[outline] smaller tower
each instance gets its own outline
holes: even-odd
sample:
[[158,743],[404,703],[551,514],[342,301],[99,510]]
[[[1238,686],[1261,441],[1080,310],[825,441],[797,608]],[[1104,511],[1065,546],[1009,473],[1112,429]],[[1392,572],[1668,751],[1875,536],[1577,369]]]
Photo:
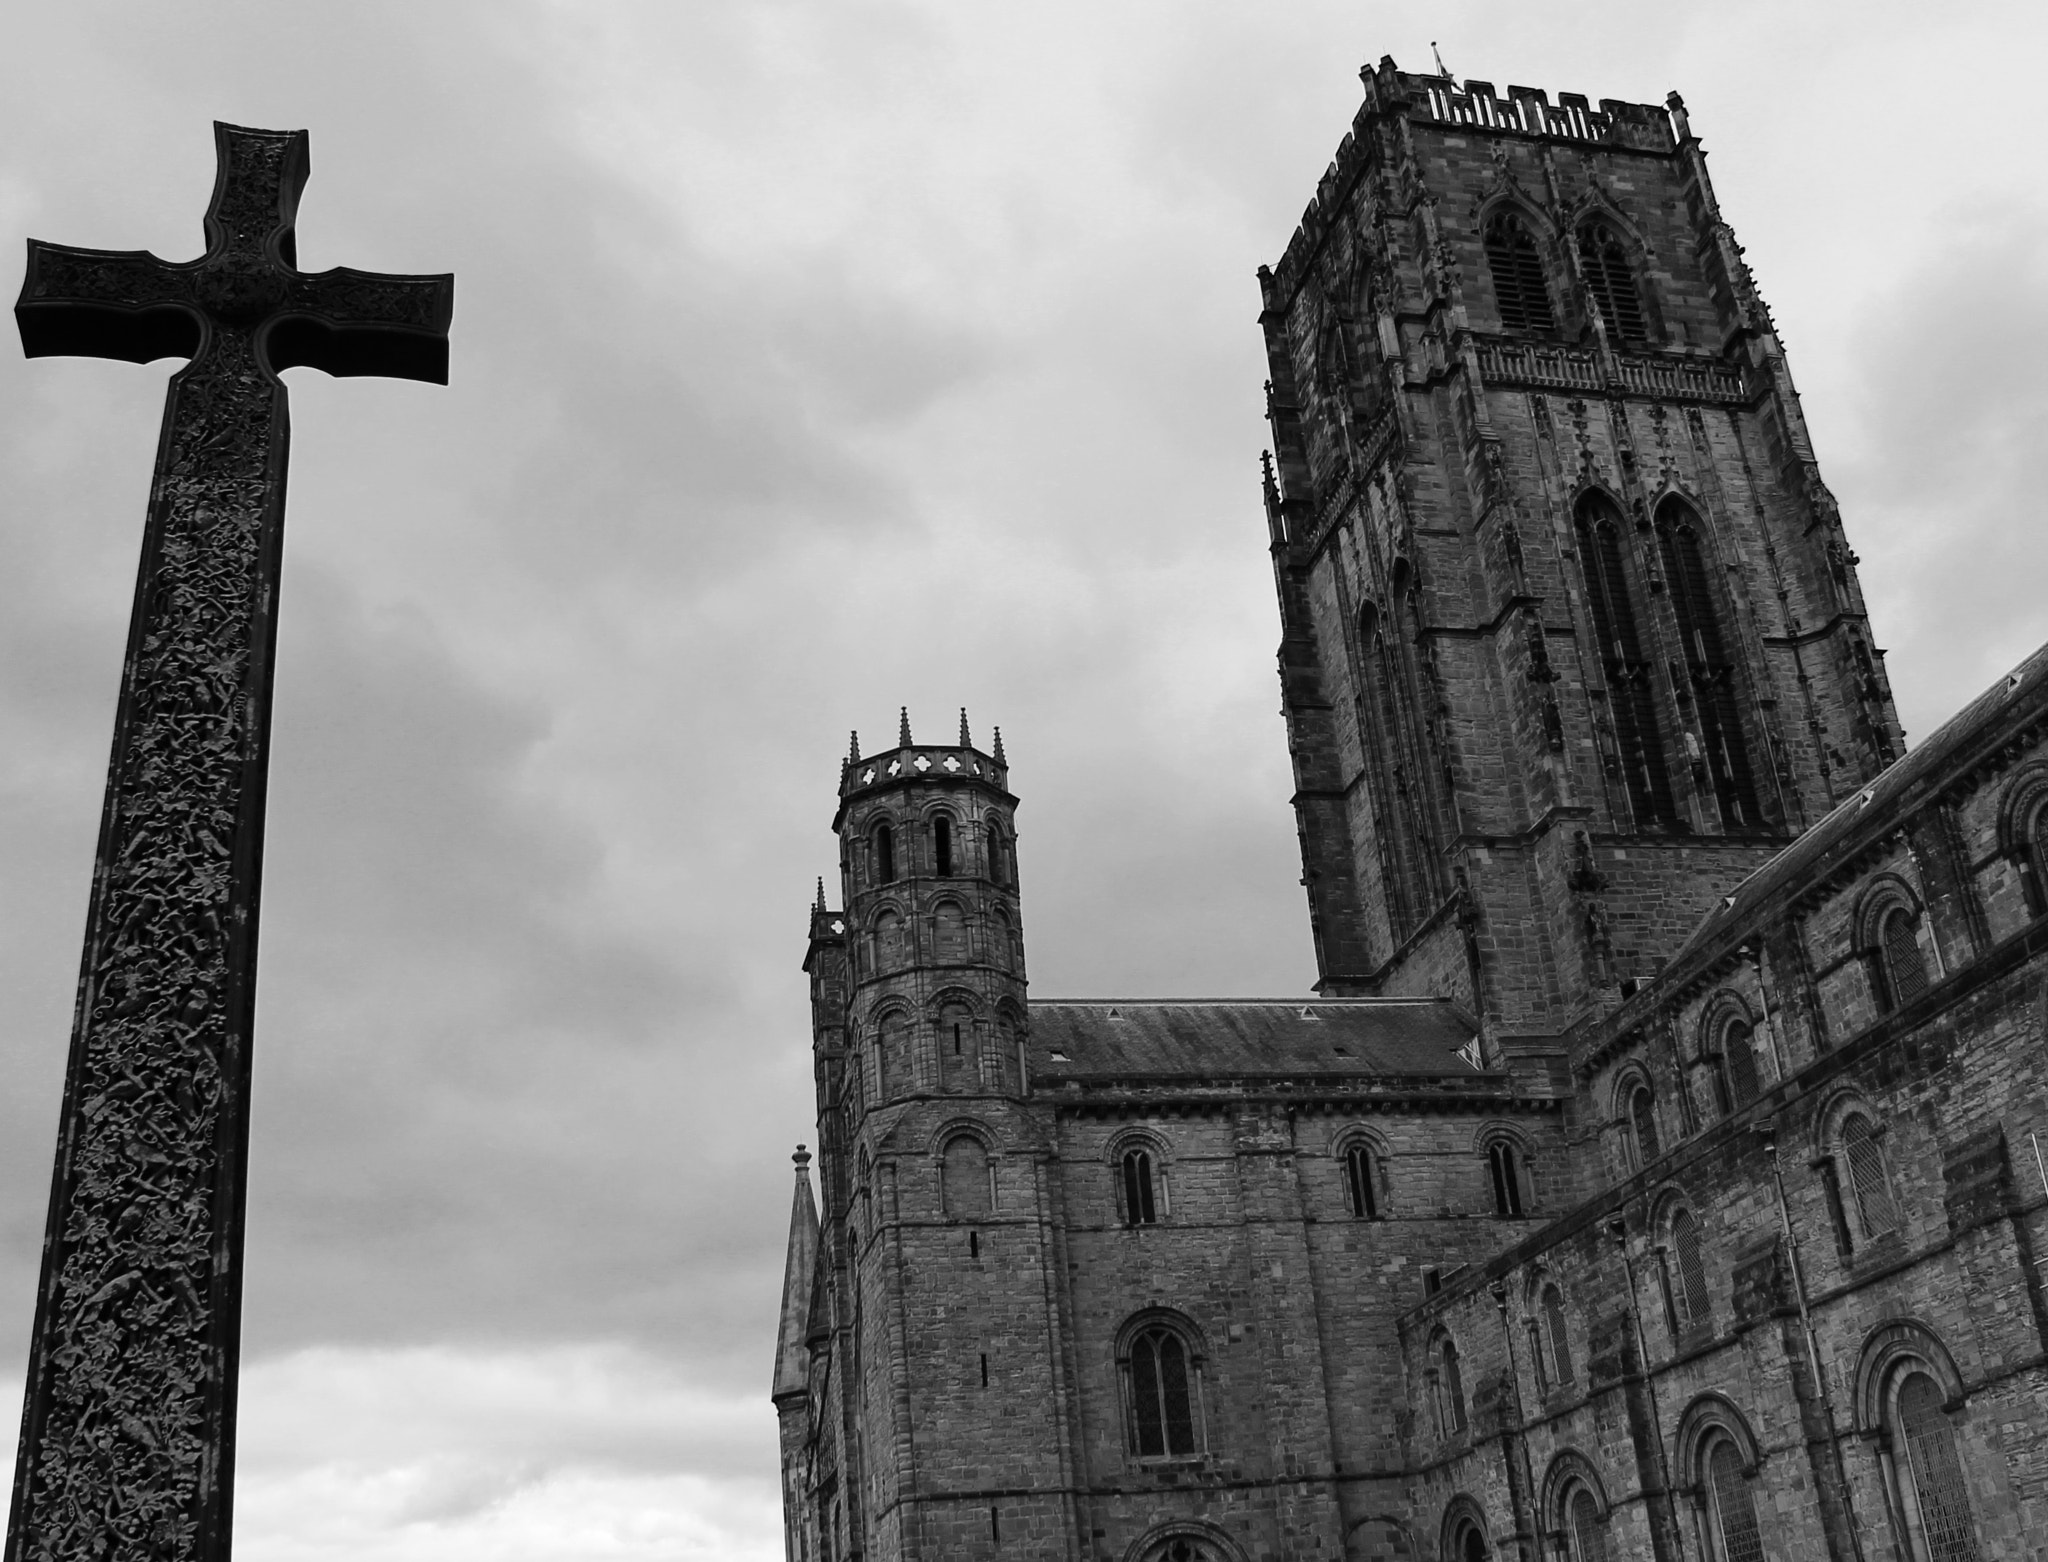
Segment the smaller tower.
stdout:
[[[1014,813],[999,731],[987,753],[974,746],[963,715],[956,743],[917,744],[904,715],[894,747],[863,756],[857,738],[842,768],[834,829],[841,843],[842,912],[814,905],[806,970],[811,974],[824,1217],[817,1336],[832,1355],[816,1420],[833,1431],[796,1494],[822,1537],[844,1537],[818,1554],[862,1553],[906,1559],[1065,1554],[1076,1529],[1072,1428],[1046,1279],[1061,1266],[1056,1210],[1045,1194],[1046,1139],[1028,1100],[1026,993]],[[1018,1447],[1016,1426],[1057,1429]]]
[[840,839],[849,1000],[846,1008],[848,1103],[854,1123],[869,1111],[932,1096],[1015,1096],[1022,1091],[1025,977],[1014,836],[1015,799],[1007,790],[1007,765],[969,742],[923,746],[911,741],[906,713],[895,748],[844,764],[834,828]]

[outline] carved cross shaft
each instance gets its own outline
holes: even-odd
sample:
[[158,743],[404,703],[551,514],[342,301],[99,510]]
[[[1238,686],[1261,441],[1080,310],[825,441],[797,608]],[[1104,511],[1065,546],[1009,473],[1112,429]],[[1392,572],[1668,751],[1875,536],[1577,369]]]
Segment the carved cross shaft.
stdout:
[[65,1088],[7,1544],[6,1562],[220,1562],[229,1554],[252,1031],[264,803],[288,441],[287,396],[277,371],[296,365],[445,383],[453,277],[296,271],[292,225],[308,169],[306,135],[215,125],[218,172],[197,262],[31,243],[17,320],[28,356],[190,357],[169,387],[118,709]]

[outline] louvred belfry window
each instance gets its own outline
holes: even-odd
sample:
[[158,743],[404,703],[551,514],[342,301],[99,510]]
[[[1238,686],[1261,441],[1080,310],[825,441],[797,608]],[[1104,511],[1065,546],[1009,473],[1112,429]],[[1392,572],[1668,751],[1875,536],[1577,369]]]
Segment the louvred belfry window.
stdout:
[[1753,776],[1741,729],[1735,670],[1722,634],[1718,607],[1702,547],[1697,519],[1684,504],[1672,499],[1659,508],[1657,529],[1708,770],[1725,828],[1753,828],[1762,822]]
[[1553,335],[1556,329],[1540,253],[1525,223],[1512,212],[1501,212],[1488,223],[1483,243],[1504,331]]
[[1634,270],[1626,245],[1610,225],[1597,221],[1586,224],[1579,232],[1579,246],[1583,273],[1610,338],[1621,344],[1646,342],[1648,332]]
[[1581,554],[1620,765],[1636,830],[1676,827],[1677,819],[1657,717],[1649,666],[1644,656],[1627,579],[1619,519],[1611,504],[1594,494],[1581,503],[1577,517]]

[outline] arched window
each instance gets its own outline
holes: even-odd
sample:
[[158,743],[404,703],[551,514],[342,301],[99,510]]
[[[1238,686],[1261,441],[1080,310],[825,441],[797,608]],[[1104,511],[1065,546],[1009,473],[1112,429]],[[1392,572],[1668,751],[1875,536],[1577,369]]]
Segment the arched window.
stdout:
[[872,835],[876,883],[892,883],[897,877],[896,869],[895,838],[893,827],[885,821],[876,827]]
[[1762,823],[1754,780],[1741,730],[1735,670],[1722,633],[1718,599],[1702,548],[1698,518],[1675,497],[1659,507],[1657,530],[1679,631],[1707,768],[1725,828],[1753,828]]
[[1487,223],[1483,241],[1503,330],[1555,335],[1555,322],[1539,250],[1523,219],[1511,211],[1501,211]]
[[949,900],[940,903],[933,910],[934,957],[938,962],[957,963],[966,961],[969,956],[967,925],[964,911],[958,903]]
[[1544,1287],[1541,1301],[1553,1381],[1560,1386],[1572,1384],[1575,1374],[1561,1289],[1554,1283]]
[[992,821],[985,826],[985,851],[988,878],[999,886],[1012,883],[1014,864],[1008,841],[999,825]]
[[1859,1221],[1866,1241],[1896,1231],[1900,1221],[1876,1130],[1870,1118],[1858,1112],[1845,1119],[1841,1132],[1844,1159],[1847,1163],[1848,1181]]
[[1620,518],[1611,503],[1598,494],[1588,494],[1578,507],[1577,526],[1594,634],[1598,647],[1621,770],[1636,830],[1676,828],[1677,812],[1670,786],[1665,747],[1659,727],[1649,662],[1644,655],[1628,580]]
[[912,1086],[911,1033],[908,1017],[900,1011],[892,1011],[879,1022],[877,1043],[881,1096],[886,1100],[908,1093]]
[[1609,224],[1597,220],[1580,227],[1578,238],[1583,272],[1608,334],[1617,344],[1646,342],[1648,333],[1634,269],[1625,243]]
[[941,1155],[941,1183],[942,1205],[947,1218],[958,1220],[985,1219],[993,1209],[993,1185],[992,1168],[986,1149],[975,1135],[962,1132],[947,1142]]
[[1224,1547],[1212,1536],[1199,1533],[1173,1533],[1160,1536],[1143,1550],[1139,1562],[1229,1562],[1237,1553]]
[[1760,1081],[1757,1069],[1753,1026],[1740,1019],[1728,1023],[1721,1036],[1721,1058],[1725,1075],[1728,1110],[1737,1109],[1755,1100],[1760,1093]]
[[937,1023],[937,1049],[943,1086],[950,1091],[971,1091],[979,1082],[979,1051],[972,1012],[960,1002],[948,1002],[940,1008]]
[[1575,1489],[1567,1505],[1566,1514],[1573,1562],[1612,1562],[1607,1523],[1593,1494],[1582,1485]]
[[1653,1094],[1647,1084],[1639,1083],[1628,1094],[1628,1117],[1638,1169],[1647,1166],[1659,1156],[1660,1150]]
[[1407,796],[1405,782],[1409,767],[1396,697],[1397,673],[1378,608],[1367,602],[1358,614],[1359,719],[1361,744],[1366,765],[1366,792],[1373,811],[1381,880],[1396,943],[1419,921],[1418,905],[1422,899],[1413,861],[1419,841],[1414,833],[1411,801]]
[[1013,968],[1020,968],[1022,963],[1021,941],[1007,911],[998,905],[991,913],[993,947],[989,952],[992,959],[999,964],[1007,963]]
[[2020,878],[2026,910],[2032,917],[2048,913],[2048,777],[2038,771],[2023,775],[2011,786],[2002,812],[2001,827],[2002,843]]
[[1669,1228],[1676,1273],[1669,1283],[1674,1312],[1680,1329],[1686,1332],[1711,1326],[1711,1308],[1702,1246],[1696,1219],[1688,1209],[1679,1208],[1670,1217]]
[[1927,991],[1930,984],[1923,954],[1917,934],[1918,916],[1905,905],[1899,905],[1884,913],[1879,925],[1877,950],[1883,973],[1882,989],[1887,1009],[1894,1010],[1907,1006]]
[[934,871],[937,876],[948,877],[955,873],[953,824],[950,816],[942,813],[934,817],[932,825],[934,849]]
[[1359,1219],[1376,1219],[1380,1217],[1380,1202],[1376,1158],[1370,1146],[1362,1142],[1354,1142],[1346,1149],[1344,1157],[1349,1205],[1352,1214]]
[[1186,1457],[1200,1452],[1201,1421],[1199,1360],[1188,1336],[1180,1329],[1164,1321],[1147,1324],[1132,1335],[1125,1356],[1128,1438],[1129,1451],[1138,1458]]
[[1448,1334],[1440,1334],[1436,1340],[1435,1357],[1436,1394],[1441,1434],[1447,1437],[1462,1433],[1468,1424],[1458,1350]]
[[1962,1464],[1952,1423],[1939,1384],[1926,1372],[1915,1372],[1903,1380],[1895,1400],[1896,1441],[1904,1443],[1904,1468],[1909,1523],[1915,1531],[1922,1562],[1978,1562],[1979,1553]]
[[1745,1473],[1742,1458],[1734,1443],[1724,1438],[1714,1443],[1705,1463],[1709,1495],[1710,1525],[1716,1545],[1717,1562],[1763,1562],[1764,1553],[1749,1476]]
[[1137,1227],[1156,1223],[1163,1203],[1152,1152],[1144,1148],[1134,1147],[1124,1151],[1120,1158],[1120,1178],[1121,1212],[1126,1226]]
[[2025,861],[2033,887],[2032,906],[2037,913],[2048,909],[2048,794],[2044,794],[2043,800],[2031,813],[2025,827],[2027,850]]
[[1520,1165],[1515,1146],[1509,1140],[1499,1139],[1488,1145],[1487,1152],[1495,1214],[1506,1217],[1519,1217],[1525,1212],[1525,1168]]
[[872,927],[875,962],[877,970],[892,969],[905,963],[908,958],[906,927],[903,917],[893,908],[886,907],[876,914]]

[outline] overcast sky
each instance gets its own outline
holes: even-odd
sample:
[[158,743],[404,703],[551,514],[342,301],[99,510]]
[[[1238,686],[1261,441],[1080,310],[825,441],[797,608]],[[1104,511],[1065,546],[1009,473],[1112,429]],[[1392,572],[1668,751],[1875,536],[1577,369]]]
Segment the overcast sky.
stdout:
[[[1679,88],[1784,337],[1914,739],[2048,635],[2040,503],[2022,468],[2043,440],[2048,278],[2038,85],[2048,11],[2036,4],[985,4],[812,1],[14,4],[0,51],[0,252],[16,267],[23,237],[192,258],[212,177],[211,119],[312,132],[300,264],[458,274],[449,388],[297,371],[257,1059],[237,1549],[244,1562],[595,1562],[780,1557],[769,1368],[794,1142],[812,1138],[802,942],[849,726],[880,747],[907,703],[920,737],[1001,723],[1019,795],[1029,970],[1041,995],[1301,993],[1312,978],[1271,652],[1278,636],[1257,486],[1263,370],[1253,269],[1276,258],[1357,106],[1363,61],[1427,68],[1432,38],[1457,75],[1650,102]],[[113,701],[167,364],[24,360],[0,356],[0,1391],[18,1394]]]

